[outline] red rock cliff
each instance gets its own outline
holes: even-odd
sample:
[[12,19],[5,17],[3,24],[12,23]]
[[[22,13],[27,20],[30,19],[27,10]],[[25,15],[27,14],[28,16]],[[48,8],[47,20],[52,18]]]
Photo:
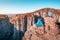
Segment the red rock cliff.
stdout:
[[[49,8],[45,8],[43,9],[42,9],[32,12],[24,14],[18,14],[15,16],[11,18],[10,17],[10,22],[14,24],[14,27],[18,30],[22,30],[20,31],[25,32],[25,34],[23,40],[26,40],[24,39],[29,40],[59,40],[60,36],[59,37],[60,29],[59,30],[60,26],[58,25],[60,22],[60,10],[58,9]],[[38,29],[35,25],[35,16],[34,18],[35,15],[43,17],[45,23],[45,27],[38,27]],[[53,17],[49,17],[49,12],[52,12],[53,13]],[[55,36],[56,36],[56,37],[55,38]]]
[[[51,12],[52,10],[53,16],[54,17],[50,19],[51,21],[51,19],[56,21],[57,19],[60,23],[60,17],[59,19],[60,15],[60,10],[51,8],[45,8],[43,9],[42,9],[32,12],[24,14],[18,14],[15,16],[11,18],[10,17],[11,24],[12,22],[19,31],[19,29],[23,31],[25,30],[24,27],[27,26],[27,30],[28,30],[30,26],[34,25],[34,15],[39,15],[43,17],[45,19],[51,18],[49,17],[45,17],[48,16],[50,10]],[[47,21],[47,20],[46,19],[46,21]],[[26,24],[26,25],[25,26],[25,24]]]

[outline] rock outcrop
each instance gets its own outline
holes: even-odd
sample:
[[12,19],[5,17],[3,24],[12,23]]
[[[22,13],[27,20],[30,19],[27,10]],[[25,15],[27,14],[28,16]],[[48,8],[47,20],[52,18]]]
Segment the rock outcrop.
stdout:
[[[42,27],[39,27],[37,28],[37,27],[34,27],[32,26],[32,29],[28,31],[26,31],[25,35],[24,35],[23,40],[60,40],[60,34],[57,33],[57,35],[55,35],[50,32],[50,33],[49,32],[46,33],[46,32],[44,32],[44,29]],[[54,30],[55,31],[55,30]],[[54,33],[54,32],[53,33]],[[56,32],[55,33],[56,33]]]
[[[48,17],[47,17],[45,21],[48,21],[44,23],[47,25],[44,27],[39,26],[41,27],[31,26],[30,26],[29,30],[26,31],[24,36],[23,39],[24,40],[60,40],[59,38],[60,38],[60,31],[59,27],[56,25],[54,20]],[[50,26],[49,27],[49,25],[50,25]],[[58,37],[58,36],[59,36],[59,37]]]
[[[41,9],[30,13],[26,13],[26,14],[18,14],[15,16],[14,17],[10,18],[10,21],[12,24],[14,24],[14,28],[16,28],[17,30],[19,30],[17,34],[18,34],[18,37],[20,34],[19,34],[19,31],[21,31],[24,34],[23,40],[27,39],[26,40],[59,40],[60,37],[60,10],[57,9],[53,9],[53,8],[44,8],[44,9]],[[37,17],[36,17],[36,14],[37,16],[41,16],[44,19],[44,22],[45,22],[45,26],[42,27],[38,27],[35,25],[35,21],[37,21]],[[53,16],[51,17],[49,15],[50,12],[52,12]],[[16,33],[16,31],[13,32]],[[25,33],[25,34],[24,34]]]

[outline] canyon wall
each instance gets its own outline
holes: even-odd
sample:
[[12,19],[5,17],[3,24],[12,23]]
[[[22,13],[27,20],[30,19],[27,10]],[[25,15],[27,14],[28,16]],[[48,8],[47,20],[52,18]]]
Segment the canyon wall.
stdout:
[[7,40],[12,37],[12,36],[14,32],[13,33],[14,26],[13,28],[14,25],[9,22],[9,19],[7,15],[0,15],[0,40]]
[[[60,10],[55,9],[51,8],[43,8],[45,9],[41,9],[30,13],[22,14],[18,14],[15,16],[11,18],[10,17],[10,22],[14,24],[14,25],[17,30],[22,30],[20,31],[24,32],[30,28],[31,25],[32,27],[35,23],[35,15],[37,15],[38,17],[38,15],[44,18],[44,20],[47,20],[46,21],[45,24],[48,25],[46,23],[48,20],[45,19],[48,19],[50,18],[50,20],[54,20],[56,23],[56,21],[60,22]],[[53,14],[53,18],[50,17],[49,18],[49,14],[50,10]]]
[[[59,40],[60,38],[60,10],[59,9],[47,8],[43,8],[45,9],[41,9],[33,12],[22,14],[16,14],[16,16],[10,18],[6,15],[0,15],[0,40],[23,40],[21,39],[26,40],[24,39],[29,40]],[[35,24],[35,22],[36,22],[38,17],[36,16],[41,16],[44,20],[44,26],[37,27]],[[53,15],[51,18],[49,15],[50,12],[54,13],[53,14]]]
[[[23,36],[24,35],[24,37],[23,40],[25,40],[24,38],[26,38],[26,40],[35,40],[35,39],[34,39],[35,37],[34,36],[36,36],[37,39],[36,40],[38,40],[39,39],[40,40],[41,39],[42,40],[43,38],[42,39],[39,37],[38,39],[37,36],[35,35],[35,30],[38,30],[37,32],[40,32],[38,34],[43,34],[43,33],[47,33],[48,34],[48,33],[51,33],[52,35],[56,35],[60,33],[60,10],[57,9],[53,9],[53,8],[44,8],[44,9],[41,9],[33,12],[27,13],[26,14],[18,14],[16,16],[10,18],[10,21],[11,23],[14,24],[14,28],[16,28],[18,31],[17,33],[18,34],[18,37],[20,35],[19,33],[20,30],[23,34],[21,34]],[[36,16],[41,16],[44,20],[45,24],[44,24],[45,26],[42,27],[38,27],[37,29],[35,24],[35,21],[37,20],[37,17]],[[53,13],[53,16],[51,17],[49,16],[49,14],[51,12]],[[16,31],[13,32],[16,33]],[[46,37],[50,35],[47,35]],[[32,37],[31,35],[33,35]],[[51,40],[50,38],[49,40]],[[38,31],[41,30],[41,31]],[[43,35],[42,36],[40,35],[42,37]],[[32,33],[30,34],[30,33]],[[28,38],[28,37],[30,37]],[[31,39],[31,38],[33,38]],[[36,19],[35,19],[36,18]],[[25,33],[25,34],[24,34]],[[45,34],[44,34],[45,35]],[[34,38],[33,37],[34,37]],[[40,38],[40,39],[39,39]],[[44,40],[45,40],[45,39]]]

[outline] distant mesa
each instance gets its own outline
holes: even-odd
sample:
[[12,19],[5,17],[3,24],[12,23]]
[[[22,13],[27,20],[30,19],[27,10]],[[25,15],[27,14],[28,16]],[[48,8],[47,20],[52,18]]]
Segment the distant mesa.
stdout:
[[3,19],[8,18],[8,15],[6,15],[0,14],[0,19]]

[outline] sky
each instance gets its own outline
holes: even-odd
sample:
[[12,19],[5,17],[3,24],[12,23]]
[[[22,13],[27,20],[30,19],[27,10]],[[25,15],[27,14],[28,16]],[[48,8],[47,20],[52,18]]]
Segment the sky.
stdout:
[[60,1],[58,0],[0,0],[0,14],[19,14],[23,13],[32,12],[36,10],[38,10],[44,8],[51,8],[60,9]]

